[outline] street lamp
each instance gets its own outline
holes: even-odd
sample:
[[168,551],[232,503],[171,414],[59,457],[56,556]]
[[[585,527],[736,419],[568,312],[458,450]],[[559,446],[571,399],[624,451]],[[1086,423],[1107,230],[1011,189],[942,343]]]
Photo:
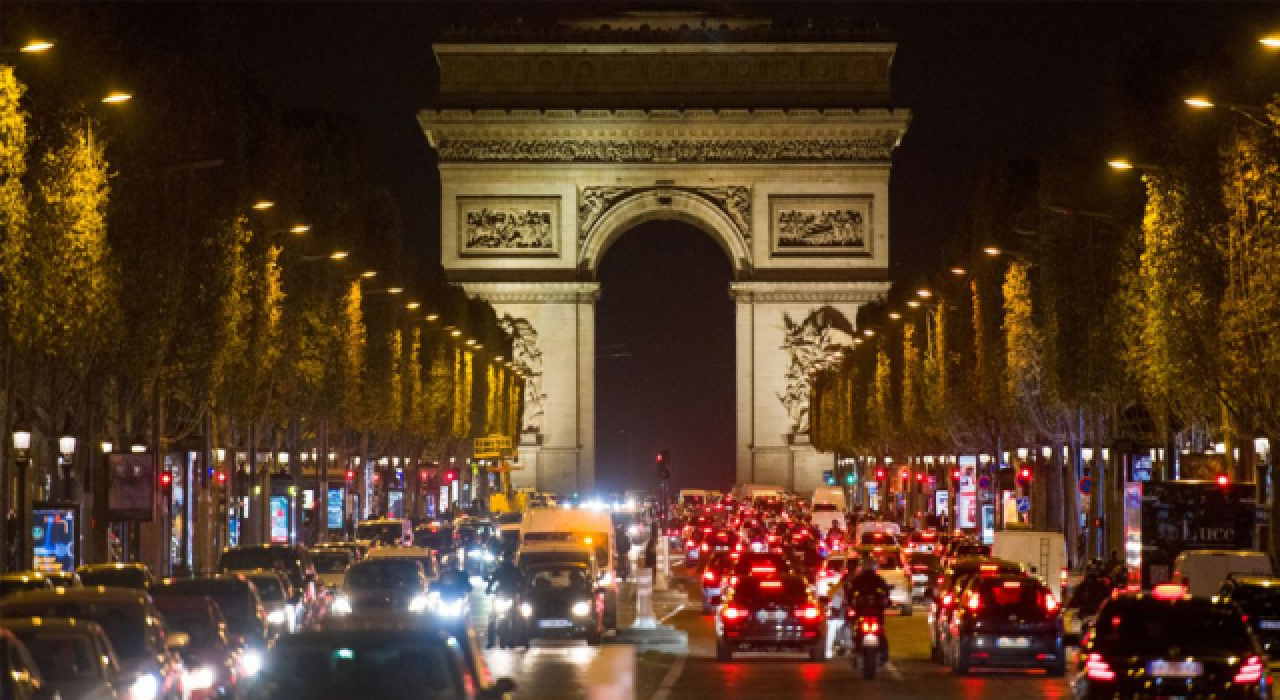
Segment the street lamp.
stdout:
[[362,272],[360,276],[364,279],[371,279],[377,276],[378,272],[375,270],[367,270]]
[[116,105],[129,102],[133,97],[131,93],[120,91],[112,91],[102,98],[103,103]]
[[335,251],[329,255],[329,259],[336,261],[343,261],[349,256],[349,252],[345,251]]
[[18,515],[17,522],[19,530],[15,535],[20,547],[17,564],[20,571],[29,568],[28,558],[31,548],[30,543],[31,531],[28,517],[30,509],[28,497],[27,472],[30,464],[29,457],[32,435],[29,430],[15,429],[12,434],[12,444],[14,449],[18,487],[16,497]]
[[420,302],[415,301],[411,301],[405,304],[407,310],[417,310],[421,306]]
[[435,322],[439,320],[439,314],[434,313],[430,313],[426,315],[425,320],[428,322]]
[[73,460],[77,442],[77,438],[72,435],[66,435],[59,438],[59,450],[61,457],[60,461],[62,485],[62,498],[69,501],[72,497],[71,484],[71,477],[73,469]]
[[276,205],[272,200],[259,200],[252,205],[252,208],[259,211],[263,211],[268,210],[274,207]]
[[888,312],[888,318],[895,320],[900,320],[902,317],[900,313],[895,311]]
[[964,276],[968,272],[962,267],[952,267],[950,271],[953,275],[960,276]]
[[997,246],[993,245],[988,245],[983,248],[984,253],[989,256],[999,256],[1002,252],[1001,248]]
[[311,226],[306,224],[296,224],[288,229],[290,233],[297,235],[305,234],[311,230]]
[[933,294],[932,291],[926,288],[922,288],[915,291],[920,298],[924,298],[926,299],[932,297]]
[[54,43],[50,41],[42,39],[32,39],[17,50],[23,53],[42,53],[49,50],[54,47]]

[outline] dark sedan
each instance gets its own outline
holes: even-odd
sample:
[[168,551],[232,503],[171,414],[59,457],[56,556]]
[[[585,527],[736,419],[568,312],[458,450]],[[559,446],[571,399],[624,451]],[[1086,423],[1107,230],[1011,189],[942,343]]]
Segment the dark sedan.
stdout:
[[425,613],[428,607],[427,580],[419,561],[409,558],[371,558],[355,564],[348,569],[342,588],[342,594],[335,598],[330,608],[330,614],[338,616],[356,614],[384,614]]
[[825,659],[826,617],[824,607],[811,593],[809,583],[803,576],[790,574],[764,578],[754,577],[745,578],[735,585],[723,599],[717,597],[718,613],[715,619],[717,660],[730,661],[735,651],[786,651],[807,653],[813,662]]
[[974,577],[961,594],[950,627],[951,646],[948,651],[953,670],[958,674],[967,674],[974,666],[1042,668],[1052,676],[1065,675],[1065,657],[1060,606],[1049,589],[1037,579],[1020,575]]
[[1280,578],[1256,576],[1235,576],[1225,581],[1219,594],[1222,601],[1236,604],[1241,610],[1266,653],[1274,659],[1280,652]]
[[525,583],[518,605],[520,631],[516,635],[526,647],[529,640],[539,638],[563,638],[584,639],[591,645],[599,644],[604,630],[604,596],[593,587],[591,569],[585,565],[565,563],[533,566],[524,569]]

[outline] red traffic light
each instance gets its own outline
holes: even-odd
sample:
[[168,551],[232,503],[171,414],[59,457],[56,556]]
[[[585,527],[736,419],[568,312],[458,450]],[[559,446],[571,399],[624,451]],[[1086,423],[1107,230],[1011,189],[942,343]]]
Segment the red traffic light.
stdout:
[[227,473],[224,471],[218,471],[215,478],[219,484],[225,484],[227,481]]
[[656,461],[660,464],[664,462],[665,460],[665,453],[661,452],[659,452],[656,456]]
[[923,482],[924,478],[924,476],[923,472],[920,472],[916,474],[916,481],[919,482]]
[[909,479],[910,475],[909,471],[905,469],[903,469],[900,473],[901,478],[905,480]]
[[372,475],[372,482],[377,485],[381,479],[380,473],[375,471]]
[[347,482],[353,482],[355,474],[353,469],[347,469],[345,477]]
[[173,481],[173,475],[169,472],[165,471],[160,474],[160,485],[163,489],[167,489],[171,486]]
[[878,480],[883,480],[886,475],[884,468],[877,468],[875,474],[875,478]]
[[1029,467],[1024,466],[1020,469],[1019,474],[1019,478],[1024,481],[1030,481],[1032,478],[1032,473]]
[[420,482],[424,483],[428,481],[429,477],[429,471],[426,469],[421,469],[419,472],[419,478]]
[[1219,486],[1227,486],[1230,482],[1229,477],[1225,474],[1220,474],[1216,477],[1216,481]]
[[450,483],[454,482],[457,478],[457,474],[453,469],[446,471],[444,476],[446,483]]
[[961,477],[961,473],[959,469],[952,469],[952,479],[955,481],[959,481]]

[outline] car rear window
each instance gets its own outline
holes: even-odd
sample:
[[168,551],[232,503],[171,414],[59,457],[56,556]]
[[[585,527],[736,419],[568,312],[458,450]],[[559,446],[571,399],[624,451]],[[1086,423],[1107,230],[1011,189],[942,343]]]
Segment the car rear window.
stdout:
[[826,560],[825,565],[825,570],[833,572],[841,572],[845,570],[847,560],[842,558],[831,558]]
[[794,576],[786,576],[774,578],[749,578],[741,581],[735,589],[735,597],[747,603],[761,603],[771,601],[794,601],[807,599],[809,590],[807,582],[802,577]]
[[930,569],[938,566],[940,562],[939,556],[933,554],[915,554],[910,557],[909,564],[914,569]]
[[1244,655],[1253,651],[1252,638],[1235,606],[1202,600],[1165,601],[1143,599],[1139,600],[1110,600],[1099,611],[1094,627],[1095,643],[1101,650],[1123,654],[1168,654],[1176,647],[1180,656],[1236,651]]
[[987,545],[977,544],[963,544],[953,547],[952,555],[956,557],[981,556],[990,556],[991,552],[991,547]]
[[154,591],[157,595],[179,595],[189,597],[208,597],[216,603],[226,622],[228,630],[232,635],[255,636],[262,634],[261,622],[257,615],[257,607],[260,600],[245,582],[228,580],[202,580],[199,579],[160,584]]
[[362,562],[353,566],[348,570],[343,587],[350,589],[369,589],[411,587],[420,587],[425,582],[416,561],[409,559],[380,559]]
[[812,512],[838,512],[838,507],[834,504],[822,503],[818,503],[813,505]]
[[990,606],[1001,613],[1006,611],[1023,613],[1044,611],[1045,592],[1039,583],[1033,580],[1000,580],[985,582],[979,585],[983,606]]
[[59,634],[25,629],[15,631],[15,635],[19,638],[30,653],[46,680],[59,681],[90,680],[100,678],[100,668],[94,661],[94,654],[89,638],[78,634]]
[[46,590],[50,587],[45,579],[37,578],[33,578],[26,581],[16,580],[12,580],[0,581],[0,597],[27,591],[42,590]]
[[1231,602],[1235,603],[1247,614],[1254,617],[1280,617],[1280,587],[1237,584],[1231,593]]
[[139,569],[126,568],[122,569],[105,569],[94,571],[84,571],[80,573],[81,580],[84,586],[100,586],[130,588],[140,589],[146,587],[146,579],[144,573]]
[[242,571],[258,569],[272,569],[285,572],[298,583],[300,584],[302,564],[301,560],[292,552],[278,549],[262,548],[223,551],[219,560],[219,570],[224,571]]
[[0,617],[43,617],[87,619],[99,623],[119,658],[127,661],[143,657],[149,653],[145,619],[147,615],[146,610],[136,603],[96,601],[58,601],[6,602],[0,605]]
[[250,581],[254,584],[261,600],[266,603],[282,602],[285,598],[284,590],[278,578],[274,576],[253,575],[248,577]]

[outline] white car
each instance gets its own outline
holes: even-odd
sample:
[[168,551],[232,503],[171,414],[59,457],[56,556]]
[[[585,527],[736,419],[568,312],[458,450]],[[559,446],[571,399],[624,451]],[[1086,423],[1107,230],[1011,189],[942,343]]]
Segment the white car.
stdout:
[[890,602],[898,608],[903,616],[910,616],[912,612],[912,583],[903,559],[901,548],[896,546],[859,546],[850,551],[850,558],[860,558],[870,556],[876,560],[878,572],[890,587]]

